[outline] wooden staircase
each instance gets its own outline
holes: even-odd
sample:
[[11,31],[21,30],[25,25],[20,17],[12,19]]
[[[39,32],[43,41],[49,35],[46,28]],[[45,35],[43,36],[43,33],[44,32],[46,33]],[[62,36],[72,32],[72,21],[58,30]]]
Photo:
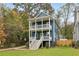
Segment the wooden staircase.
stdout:
[[31,49],[29,50],[37,50],[40,46],[43,41],[43,37],[41,37],[40,40],[33,40],[30,44],[29,48]]

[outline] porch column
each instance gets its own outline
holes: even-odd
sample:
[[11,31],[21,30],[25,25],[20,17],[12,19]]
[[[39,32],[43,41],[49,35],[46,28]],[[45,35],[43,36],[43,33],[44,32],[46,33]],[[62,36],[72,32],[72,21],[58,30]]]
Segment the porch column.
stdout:
[[79,40],[79,36],[78,35],[79,34],[78,31],[79,33],[78,28],[78,22],[77,24],[77,36],[76,34],[77,38],[77,42]]
[[[42,19],[42,37],[45,38],[43,37],[43,19]],[[42,41],[42,48],[43,48],[43,41]],[[43,40],[43,39],[42,39]]]
[[49,19],[49,48],[50,46],[50,17]]
[[35,20],[35,40],[36,38],[36,18]]
[[42,38],[43,36],[43,18],[42,20]]

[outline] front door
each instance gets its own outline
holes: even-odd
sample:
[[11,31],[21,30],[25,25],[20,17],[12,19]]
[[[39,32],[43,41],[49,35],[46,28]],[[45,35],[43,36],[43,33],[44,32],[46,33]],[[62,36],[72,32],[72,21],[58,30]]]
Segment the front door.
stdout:
[[42,35],[43,34],[39,31],[38,33],[37,31],[36,40],[40,40],[40,39]]

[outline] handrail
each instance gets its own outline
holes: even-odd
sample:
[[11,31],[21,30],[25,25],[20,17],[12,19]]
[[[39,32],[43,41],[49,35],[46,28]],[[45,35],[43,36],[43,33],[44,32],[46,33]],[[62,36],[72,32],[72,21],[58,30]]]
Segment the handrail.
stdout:
[[49,24],[43,24],[43,27],[49,27]]
[[32,46],[35,42],[36,39],[32,40],[32,41],[30,45],[31,48]]
[[[41,40],[38,40],[36,47],[37,48],[40,46],[39,43],[40,45],[43,40],[43,36],[39,39]],[[39,46],[38,47],[38,45],[39,45]]]
[[[36,25],[36,29],[37,28],[42,28],[42,25]],[[43,24],[43,27],[49,27],[49,24]],[[31,27],[33,30],[35,27],[34,25],[29,27]]]
[[[43,39],[48,38],[49,40],[49,36],[43,36],[39,39],[41,40],[37,40],[35,39],[31,42],[30,46],[31,44],[30,48],[31,46],[31,49],[35,50],[38,49],[41,44],[43,40]],[[50,38],[51,38],[51,37],[50,36]]]

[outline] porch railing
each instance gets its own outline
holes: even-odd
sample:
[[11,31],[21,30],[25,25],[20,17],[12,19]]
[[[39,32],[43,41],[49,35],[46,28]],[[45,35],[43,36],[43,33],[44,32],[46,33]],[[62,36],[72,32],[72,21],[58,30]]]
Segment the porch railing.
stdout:
[[[49,28],[49,24],[45,24],[41,25],[36,25],[36,29],[47,28]],[[30,29],[35,29],[35,28],[34,24],[33,26],[30,26]],[[50,24],[50,26],[51,26],[51,25]]]
[[37,39],[34,37],[30,37],[31,40]]
[[43,28],[49,28],[49,24],[43,24]]
[[[43,40],[49,40],[50,39],[51,41],[52,37],[47,36],[43,36]],[[31,37],[30,40],[32,40],[37,39],[35,37]]]
[[45,39],[43,40],[51,40],[52,38],[53,37],[46,36],[42,37]]
[[38,29],[42,28],[42,25],[36,25],[37,30]]
[[34,24],[33,26],[30,26],[30,29],[35,29],[35,28]]

